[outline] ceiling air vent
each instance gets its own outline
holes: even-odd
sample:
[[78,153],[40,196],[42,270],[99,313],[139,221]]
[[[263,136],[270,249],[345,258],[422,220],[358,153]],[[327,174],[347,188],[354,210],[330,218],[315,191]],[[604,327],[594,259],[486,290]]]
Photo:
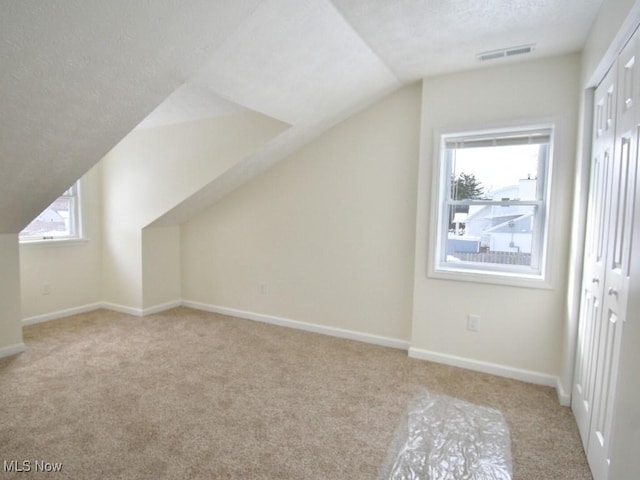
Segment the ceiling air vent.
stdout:
[[497,50],[490,51],[484,52],[477,54],[478,61],[487,61],[502,58],[531,53],[534,49],[534,43],[529,45],[525,45]]

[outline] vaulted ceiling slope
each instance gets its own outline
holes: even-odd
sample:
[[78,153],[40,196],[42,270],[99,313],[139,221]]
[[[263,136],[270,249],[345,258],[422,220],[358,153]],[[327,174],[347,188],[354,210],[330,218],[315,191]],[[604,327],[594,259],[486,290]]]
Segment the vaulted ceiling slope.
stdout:
[[36,0],[4,0],[0,5],[0,233],[16,233],[141,122],[148,127],[250,109],[293,125],[285,135],[242,164],[223,181],[200,195],[194,206],[213,200],[344,117],[395,88],[425,76],[480,67],[475,55],[479,52],[535,43],[534,56],[548,56],[580,50],[602,0],[486,0],[393,0],[247,0],[221,1],[199,0],[67,0],[61,3]]

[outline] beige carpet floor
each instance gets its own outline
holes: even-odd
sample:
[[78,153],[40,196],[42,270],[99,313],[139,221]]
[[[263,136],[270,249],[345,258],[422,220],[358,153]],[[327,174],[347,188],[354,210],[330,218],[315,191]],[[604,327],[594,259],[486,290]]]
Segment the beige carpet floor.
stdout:
[[[0,360],[0,463],[30,461],[31,473],[0,473],[0,478],[134,479],[375,479],[401,418],[412,398],[424,389],[499,409],[510,426],[515,480],[591,479],[570,409],[559,406],[553,389],[408,358],[406,352],[213,314],[180,308],[142,318],[101,310],[25,328],[26,353]],[[60,473],[34,473],[35,461],[64,464]]]

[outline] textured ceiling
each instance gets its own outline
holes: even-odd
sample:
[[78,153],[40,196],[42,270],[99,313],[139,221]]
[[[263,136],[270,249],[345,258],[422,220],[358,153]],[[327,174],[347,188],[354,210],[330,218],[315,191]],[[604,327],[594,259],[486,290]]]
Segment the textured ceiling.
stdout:
[[252,15],[227,40],[223,46],[212,55],[209,61],[197,77],[197,82],[221,93],[225,97],[290,124],[311,123],[342,108],[351,102],[391,85],[399,86],[395,77],[361,38],[353,30],[331,3],[324,0],[264,0]]
[[112,0],[67,0],[60,2],[33,0],[3,0],[0,7],[0,233],[17,232],[88,169],[99,160],[151,111],[200,68],[209,53],[219,47],[225,39],[257,6],[259,0],[226,2],[163,0],[146,1]]
[[536,56],[546,56],[579,51],[603,0],[392,0],[369,0],[365,1],[333,0],[333,2],[358,33],[401,80],[410,81],[426,76],[467,69],[479,66],[475,57],[477,53],[526,44],[536,44]]
[[[252,109],[291,124],[292,128],[278,141],[239,166],[222,188],[215,185],[201,198],[213,198],[250,177],[346,115],[403,84],[428,75],[481,67],[474,56],[477,52],[524,44],[536,43],[532,58],[580,50],[602,0],[364,0],[219,0],[67,0],[53,3],[40,0],[5,0],[0,3],[0,233],[16,233],[137,125],[146,128]],[[179,219],[190,213],[184,209]]]

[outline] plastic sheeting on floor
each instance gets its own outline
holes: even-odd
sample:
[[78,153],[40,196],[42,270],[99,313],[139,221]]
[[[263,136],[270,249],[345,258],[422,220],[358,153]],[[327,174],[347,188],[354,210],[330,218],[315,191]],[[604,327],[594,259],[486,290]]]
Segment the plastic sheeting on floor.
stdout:
[[502,414],[498,410],[472,404],[455,398],[424,392],[416,397],[410,405],[403,420],[397,430],[380,473],[379,480],[511,480],[512,465],[509,429]]

